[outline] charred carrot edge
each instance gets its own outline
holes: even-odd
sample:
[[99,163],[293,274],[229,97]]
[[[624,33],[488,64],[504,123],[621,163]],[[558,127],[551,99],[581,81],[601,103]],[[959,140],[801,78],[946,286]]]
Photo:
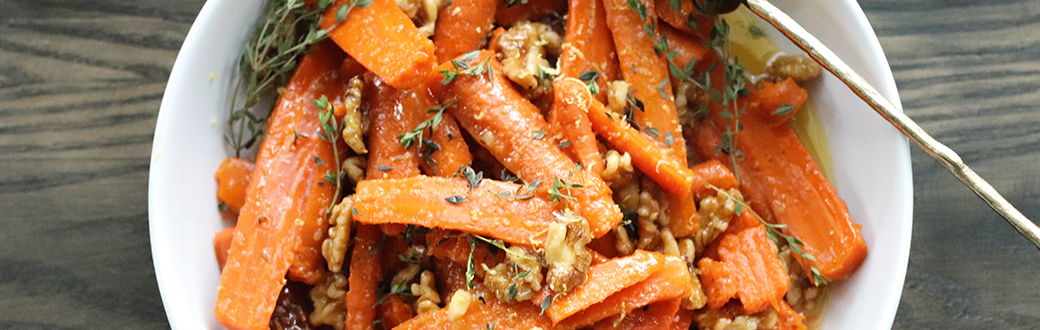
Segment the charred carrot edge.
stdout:
[[628,314],[624,315],[619,321],[613,318],[607,318],[599,321],[591,327],[596,330],[613,330],[617,329],[634,330],[654,330],[667,329],[671,328],[680,306],[681,300],[676,298],[657,302],[648,305],[646,310],[637,309]]
[[[231,329],[268,329],[270,317],[291,265],[300,279],[319,279],[325,268],[320,253],[321,240],[314,240],[312,233],[326,231],[325,210],[333,197],[333,186],[324,183],[324,174],[340,162],[333,158],[331,144],[319,139],[316,133],[321,125],[318,118],[319,110],[312,102],[322,95],[333,97],[344,94],[346,83],[340,79],[338,67],[343,57],[342,52],[326,42],[318,46],[314,52],[304,57],[269,118],[268,134],[260,148],[245,202],[240,214],[236,232],[218,290],[215,315],[220,324]],[[306,137],[298,137],[292,132],[305,132]],[[315,158],[321,159],[322,166]]]
[[245,203],[246,195],[246,190],[249,184],[249,178],[255,166],[251,161],[239,158],[227,158],[221,164],[216,172],[217,188],[217,195],[218,201],[225,204],[228,210],[238,212]]
[[478,329],[533,329],[535,328],[568,330],[563,328],[555,327],[546,315],[542,315],[539,307],[529,303],[523,302],[511,304],[505,304],[492,297],[486,298],[482,302],[474,296],[464,314],[454,321],[449,319],[449,308],[445,307],[438,310],[421,314],[394,328],[396,330],[413,330]]
[[382,279],[381,251],[380,245],[383,235],[377,226],[359,225],[355,238],[348,280],[349,288],[346,293],[346,300],[347,312],[345,320],[345,329],[352,330],[369,330],[373,328],[372,323],[375,319],[375,308],[379,283]]
[[223,269],[227,261],[233,239],[233,236],[235,229],[234,227],[229,227],[215,234],[213,240],[214,249],[216,258],[220,269]]
[[[535,106],[515,90],[501,71],[501,66],[490,51],[483,51],[472,59],[461,57],[453,61],[465,62],[471,67],[483,67],[483,73],[475,75],[460,73],[454,68],[455,62],[443,63],[430,78],[429,83],[442,104],[453,104],[447,109],[465,130],[508,169],[527,183],[540,181],[539,190],[543,192],[555,186],[562,186],[558,199],[587,219],[594,237],[598,237],[615,228],[622,218],[619,207],[613,202],[611,190],[600,177],[584,171],[578,171],[578,167],[554,144],[538,132],[548,132],[549,126]],[[443,86],[446,72],[455,78]]]
[[[401,89],[415,87],[422,82],[436,63],[433,43],[420,33],[408,16],[401,10],[393,0],[375,0],[365,8],[354,7],[339,24],[327,35],[348,54],[391,86]],[[337,23],[337,15],[343,6],[349,6],[350,0],[337,0],[325,13],[320,24],[321,28],[328,29]]]
[[369,152],[368,166],[366,175],[367,179],[392,179],[416,176],[420,174],[418,155],[415,150],[417,146],[407,149],[400,142],[398,136],[414,130],[421,120],[420,118],[429,107],[423,107],[422,101],[413,93],[398,90],[386,84],[379,78],[371,74],[366,74],[365,98],[369,100],[370,106],[369,114],[371,122],[370,134],[367,145]]
[[563,50],[560,56],[560,76],[565,77],[577,78],[587,71],[597,71],[602,73],[597,81],[599,92],[594,96],[602,102],[607,102],[608,83],[619,78],[619,66],[613,39],[606,24],[606,15],[602,0],[570,0],[568,6],[567,23]]
[[697,38],[687,33],[666,24],[658,24],[659,30],[667,39],[669,47],[669,52],[677,52],[673,60],[676,65],[686,66],[692,60],[696,60],[693,68],[696,73],[703,73],[709,68],[711,63],[717,60],[717,56],[709,49],[705,47],[703,42]]
[[509,6],[505,0],[499,0],[495,15],[495,23],[501,26],[510,27],[519,22],[524,21],[534,21],[553,14],[561,14],[568,9],[566,1],[556,0],[528,0],[525,4],[520,1],[516,1],[517,5]]
[[617,258],[602,264],[591,266],[588,272],[587,279],[579,286],[567,294],[554,298],[549,308],[545,310],[546,314],[556,323],[599,303],[616,293],[646,279],[663,266],[665,260],[663,256],[655,252],[637,250],[633,255],[622,258]]
[[[547,228],[555,219],[551,205],[540,198],[526,195],[520,185],[486,179],[480,182],[478,186],[471,190],[466,180],[461,178],[452,179],[446,178],[419,176],[405,179],[387,180],[368,180],[359,182],[354,197],[354,220],[362,223],[375,224],[390,223],[411,224],[428,228],[440,228],[463,231],[522,245],[541,244],[541,238],[537,235]],[[518,191],[521,198],[515,197]]]
[[722,238],[718,250],[719,258],[724,262],[730,265],[734,276],[733,280],[737,281],[739,286],[736,294],[745,309],[751,312],[757,312],[772,304],[776,304],[786,293],[789,286],[789,277],[776,253],[777,249],[772,240],[767,237],[765,226],[760,225],[742,231],[733,235],[727,235]]
[[[633,95],[644,104],[645,110],[634,110],[633,118],[643,131],[650,129],[657,131],[653,140],[668,146],[680,163],[686,166],[686,148],[674,103],[667,60],[655,53],[653,39],[659,36],[647,36],[644,31],[643,24],[638,14],[629,9],[626,0],[604,0],[606,10],[608,27],[612,33],[622,74],[625,80],[634,90]],[[648,8],[648,24],[656,24],[656,16],[653,9],[655,3],[641,0]],[[668,134],[672,136],[671,143],[666,142]]]
[[553,85],[554,97],[553,105],[549,113],[549,122],[555,135],[560,134],[565,142],[561,142],[563,151],[572,155],[591,173],[598,176],[602,173],[606,164],[600,155],[597,144],[597,140],[586,113],[592,98],[591,94],[583,82],[574,78],[565,78],[556,81]]
[[[672,9],[670,5],[670,0],[655,0],[655,9],[658,17],[672,27],[682,30],[686,33],[694,34],[703,40],[707,40],[711,31],[715,24],[711,18],[698,14],[695,8],[693,2],[686,1],[682,2],[679,10]],[[689,22],[695,22],[693,27]],[[668,40],[671,41],[671,35]]]
[[[685,262],[676,256],[664,255],[657,255],[661,261],[660,268],[641,281],[610,295],[601,301],[579,311],[557,323],[561,326],[578,328],[589,325],[613,315],[621,314],[657,301],[682,297],[692,291],[690,274]],[[553,305],[558,303],[554,300]]]
[[440,7],[433,37],[433,42],[438,63],[445,62],[465,53],[478,49],[486,36],[489,30],[493,26],[497,5],[496,0],[453,0],[447,5]]

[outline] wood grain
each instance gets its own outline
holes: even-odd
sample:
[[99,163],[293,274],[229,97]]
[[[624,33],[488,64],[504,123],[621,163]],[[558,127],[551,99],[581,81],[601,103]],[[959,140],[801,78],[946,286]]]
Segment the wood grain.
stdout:
[[[147,178],[150,147],[157,111],[176,53],[203,1],[134,1],[0,0],[0,329],[168,329],[152,267],[147,224]],[[891,63],[906,112],[936,137],[961,154],[966,161],[1031,218],[1040,220],[1040,0],[861,0],[861,5],[872,23]],[[913,147],[915,219],[909,269],[894,329],[1040,329],[1040,253],[927,155]]]

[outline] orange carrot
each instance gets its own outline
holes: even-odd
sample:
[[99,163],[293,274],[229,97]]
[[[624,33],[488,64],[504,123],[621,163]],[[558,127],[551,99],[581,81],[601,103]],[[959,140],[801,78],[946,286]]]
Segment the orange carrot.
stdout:
[[[768,222],[786,224],[783,233],[799,238],[805,244],[801,249],[817,258],[815,262],[801,261],[808,275],[811,266],[818,268],[821,274],[831,280],[841,280],[857,269],[866,256],[866,246],[858,225],[853,222],[844,203],[816,165],[811,156],[788,125],[777,125],[776,120],[784,120],[772,114],[777,109],[755,108],[786,102],[799,108],[804,99],[794,92],[774,93],[768,90],[753,93],[740,101],[748,102],[748,115],[740,119],[744,128],[737,136],[737,148],[745,155],[736,163],[741,179],[742,190],[756,212]],[[716,107],[708,119],[696,128],[698,154],[705,158],[714,158],[728,164],[730,157],[713,151],[719,145],[724,129],[724,121]],[[780,84],[765,86],[787,90],[797,90],[793,81],[786,81]],[[761,99],[760,95],[789,95],[787,100]]]
[[597,252],[596,255],[601,255],[607,259],[614,258],[618,255],[615,243],[617,238],[613,231],[612,231],[600,237],[594,239],[588,244],[586,246],[590,251]]
[[495,22],[501,26],[510,27],[515,24],[522,21],[536,21],[544,17],[555,14],[563,14],[567,9],[567,5],[566,1],[556,0],[527,0],[526,2],[521,0],[512,1],[515,5],[510,6],[506,0],[498,0],[498,6],[495,13]]
[[350,270],[348,280],[348,290],[346,294],[346,302],[347,312],[345,321],[346,329],[351,330],[369,330],[373,328],[372,324],[375,319],[375,308],[379,283],[382,279],[380,243],[382,239],[382,234],[377,226],[360,225],[357,230],[350,262]]
[[453,0],[448,4],[440,7],[433,37],[433,42],[438,63],[445,62],[465,53],[478,49],[492,26],[494,20],[496,8],[496,0]]
[[676,314],[671,325],[670,330],[687,330],[691,329],[691,325],[693,320],[693,311],[684,309],[680,309]]
[[805,316],[802,314],[794,310],[787,304],[785,300],[781,300],[776,303],[773,306],[777,312],[777,323],[769,330],[806,330],[807,328],[803,322]]
[[649,252],[642,250],[638,250],[632,255],[627,257],[614,259],[605,263],[589,267],[587,279],[582,284],[568,293],[554,298],[550,307],[544,312],[555,322],[559,322],[583,310],[600,302],[618,292],[648,278],[653,273],[662,267],[665,260],[663,256],[655,252]]
[[[442,228],[462,231],[503,240],[509,243],[527,245],[532,244],[532,240],[555,220],[550,204],[538,197],[530,197],[520,185],[487,179],[483,180],[472,191],[466,180],[419,176],[411,178],[391,180],[370,180],[359,182],[354,197],[354,207],[357,211],[353,217],[355,221],[371,224],[394,223],[411,224],[428,228]],[[520,198],[515,197],[518,191]]]
[[[432,176],[450,177],[462,166],[470,164],[473,159],[468,146],[463,137],[457,122],[450,113],[442,113],[440,122],[431,129],[424,130],[423,140],[433,142],[417,141],[413,149],[420,157],[419,164],[425,174]],[[418,113],[422,120],[429,120],[437,114],[429,112],[438,106],[436,99],[431,93],[429,87],[424,84],[412,91],[408,99],[413,105],[407,107]],[[409,131],[415,128],[414,125]]]
[[619,319],[609,318],[601,320],[593,325],[593,329],[600,330],[612,330],[616,329],[637,330],[651,330],[670,329],[680,307],[681,299],[676,298],[653,303],[648,305],[647,309],[637,309]]
[[233,240],[233,236],[235,229],[234,227],[230,227],[218,232],[214,235],[213,242],[216,257],[220,269],[223,269],[228,258],[230,248]]
[[709,68],[711,63],[717,60],[717,56],[709,49],[705,47],[703,42],[697,38],[666,24],[657,25],[661,33],[667,38],[669,47],[669,52],[676,52],[673,60],[676,65],[685,67],[691,60],[696,60],[693,69],[696,73],[703,73]]
[[[647,271],[650,275],[641,281],[610,295],[601,301],[585,308],[558,322],[560,326],[578,328],[592,324],[599,320],[608,319],[608,316],[626,313],[634,309],[654,302],[682,297],[691,292],[691,276],[685,262],[678,256],[664,255],[659,269],[655,271]],[[587,280],[583,287],[591,281],[592,277],[590,268],[590,280]],[[611,260],[608,264],[615,262],[624,258]],[[554,306],[559,302],[553,301]],[[636,253],[645,253],[640,250]]]
[[[408,16],[401,10],[393,0],[374,0],[368,7],[351,9],[339,24],[328,33],[329,38],[365,67],[373,72],[389,85],[401,89],[414,87],[422,82],[436,63],[433,43],[420,33]],[[338,13],[349,8],[350,0],[337,0],[323,16],[320,26],[324,29],[328,29],[337,23]]]
[[[604,0],[607,17],[607,22],[614,39],[622,74],[627,82],[634,89],[633,95],[644,103],[645,109],[633,111],[634,120],[640,127],[640,131],[646,131],[653,136],[653,140],[668,145],[676,159],[684,166],[686,165],[686,148],[674,103],[667,60],[654,52],[654,40],[660,36],[646,36],[643,27],[644,23],[636,12],[629,9],[626,0]],[[656,24],[656,15],[653,9],[654,3],[649,0],[641,0],[647,7],[648,15],[646,24]]]
[[[707,40],[711,31],[714,27],[714,21],[709,17],[703,16],[697,12],[692,1],[682,1],[678,10],[672,8],[670,4],[671,0],[656,0],[655,7],[656,12],[660,19],[675,28],[680,29],[687,33],[695,34],[702,39]],[[672,40],[671,35],[668,40]]]
[[607,102],[607,89],[609,82],[618,79],[619,73],[618,62],[613,40],[606,24],[606,15],[602,0],[573,0],[568,2],[568,8],[566,32],[564,38],[565,46],[560,56],[560,77],[579,78],[585,71],[597,71],[601,73],[597,81],[599,92],[595,96],[602,102]]
[[414,314],[411,306],[407,303],[398,295],[388,295],[385,302],[382,304],[377,304],[376,306],[379,316],[379,318],[388,330],[412,318]]
[[[696,233],[700,227],[700,223],[699,214],[697,210],[697,202],[692,195],[688,194],[682,195],[678,195],[664,191],[654,195],[659,197],[659,206],[662,211],[662,216],[667,216],[670,231],[674,237],[685,237]],[[645,188],[651,185],[644,185]],[[700,179],[696,176],[695,179]]]
[[414,130],[421,120],[421,113],[425,113],[426,109],[420,110],[421,102],[415,93],[400,91],[386,84],[379,78],[371,74],[366,74],[365,98],[369,101],[370,105],[371,130],[367,145],[369,156],[366,178],[371,179],[403,178],[419,175],[419,161],[417,153],[413,150],[406,149],[400,142],[398,136]]
[[553,134],[562,136],[561,146],[564,152],[572,155],[591,173],[598,176],[605,169],[605,164],[599,152],[596,139],[586,113],[592,98],[587,87],[579,80],[572,78],[564,78],[556,81],[553,85],[553,90],[555,95],[549,115],[549,121]]
[[360,75],[364,74],[368,70],[356,60],[348,55],[343,61],[340,67],[340,70],[345,78],[349,78]]
[[[482,147],[486,149],[508,169],[527,183],[540,182],[539,191],[555,188],[561,193],[556,197],[587,219],[595,237],[601,236],[617,226],[622,217],[619,207],[613,202],[610,189],[602,179],[585,171],[578,171],[576,165],[555,145],[543,137],[538,139],[539,133],[548,131],[549,127],[537,108],[515,90],[502,72],[500,64],[489,51],[483,51],[474,59],[460,58],[444,64],[435,69],[438,73],[430,76],[431,85],[442,104],[452,104],[448,110]],[[482,74],[471,75],[453,67],[459,63],[466,63],[470,67],[482,68]],[[443,86],[445,73],[455,78]]]
[[[326,42],[304,58],[286,87],[270,117],[266,136],[258,153],[256,165],[240,215],[228,262],[222,274],[215,310],[216,320],[229,329],[266,329],[287,273],[295,280],[316,284],[324,270],[324,260],[321,255],[321,236],[315,239],[313,233],[327,231],[325,212],[333,197],[333,185],[325,183],[324,177],[340,161],[333,158],[332,145],[319,139],[316,133],[321,125],[318,116],[320,110],[312,103],[324,94],[335,101],[346,91],[346,82],[341,79],[338,69],[344,54]],[[305,138],[293,132],[306,134]]]
[[449,308],[445,307],[438,310],[421,314],[394,328],[394,330],[425,330],[466,329],[530,329],[539,328],[548,330],[553,329],[566,329],[554,326],[549,318],[541,314],[540,307],[525,302],[510,304],[505,304],[492,297],[484,298],[483,303],[474,296],[465,312],[457,319],[453,321],[449,319]]
[[699,200],[709,196],[714,196],[717,192],[708,186],[709,184],[721,189],[726,190],[738,188],[738,183],[733,172],[717,159],[710,159],[690,168],[694,175],[692,186],[695,198]]
[[704,292],[707,298],[706,309],[717,309],[723,306],[731,299],[735,296],[739,285],[738,279],[734,276],[732,267],[727,263],[716,261],[710,258],[705,257],[698,261],[698,269],[701,271],[700,278]]
[[736,294],[746,310],[756,312],[782,299],[789,286],[789,278],[776,254],[777,248],[771,239],[767,237],[765,226],[760,225],[742,231],[734,235],[727,235],[722,238],[718,250],[719,258],[724,262],[730,265],[739,287]]
[[220,165],[216,173],[218,201],[226,205],[228,210],[238,212],[244,204],[246,199],[246,190],[249,184],[249,178],[255,166],[251,161],[239,158],[227,158]]

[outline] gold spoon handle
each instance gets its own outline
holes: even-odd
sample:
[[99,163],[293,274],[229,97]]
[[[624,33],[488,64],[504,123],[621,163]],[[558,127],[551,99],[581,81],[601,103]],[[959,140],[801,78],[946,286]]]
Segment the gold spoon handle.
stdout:
[[898,109],[822,43],[804,29],[796,22],[780,10],[765,0],[747,0],[746,4],[754,13],[772,25],[804,51],[808,53],[815,61],[831,72],[892,125],[940,162],[952,173],[1009,222],[1025,237],[1040,249],[1040,228],[1028,219],[1004,198],[988,183],[966,165],[956,153],[929,135],[911,119]]

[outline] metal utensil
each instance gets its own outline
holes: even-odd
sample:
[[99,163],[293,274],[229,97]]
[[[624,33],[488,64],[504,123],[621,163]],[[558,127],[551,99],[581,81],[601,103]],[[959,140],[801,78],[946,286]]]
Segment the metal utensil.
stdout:
[[1016,230],[1040,249],[1040,228],[1021,213],[1003,197],[989,184],[964,163],[956,153],[929,135],[911,119],[886,99],[882,95],[823,44],[782,11],[765,0],[746,0],[745,4],[750,10],[776,28],[822,66],[832,73],[843,82],[856,94],[870,105],[875,111],[906,136],[916,143],[934,158],[946,166],[948,170],[970,188],[992,208],[1014,226]]

